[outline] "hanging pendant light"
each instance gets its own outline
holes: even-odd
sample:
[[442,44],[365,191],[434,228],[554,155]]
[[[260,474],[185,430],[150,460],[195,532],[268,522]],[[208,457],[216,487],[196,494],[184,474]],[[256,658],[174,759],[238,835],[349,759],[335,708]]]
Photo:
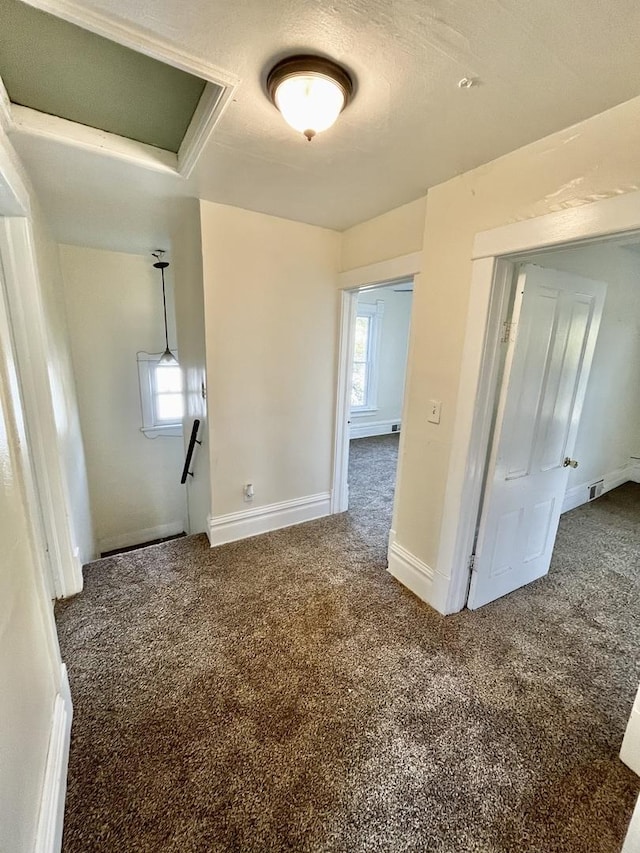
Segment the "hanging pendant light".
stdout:
[[166,302],[165,283],[164,270],[169,266],[168,262],[161,260],[164,254],[164,250],[158,250],[151,255],[158,260],[153,264],[154,268],[160,269],[162,278],[163,307],[164,313],[164,319],[165,341],[166,347],[164,352],[159,360],[159,364],[168,365],[178,365],[178,361],[169,348]]
[[288,124],[311,141],[316,134],[332,126],[353,95],[353,82],[347,71],[333,61],[323,57],[302,55],[286,58],[277,64],[270,72],[267,79],[267,90],[270,98]]

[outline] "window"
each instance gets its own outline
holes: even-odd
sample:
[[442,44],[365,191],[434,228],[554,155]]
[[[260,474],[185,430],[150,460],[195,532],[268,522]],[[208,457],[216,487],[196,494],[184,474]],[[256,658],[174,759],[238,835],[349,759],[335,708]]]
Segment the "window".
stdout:
[[166,365],[160,363],[161,354],[151,354],[140,351],[137,355],[142,411],[142,431],[149,437],[155,438],[160,435],[182,436],[183,399],[182,388],[182,374],[179,365]]
[[377,398],[378,354],[384,308],[384,302],[380,300],[374,304],[358,303],[354,339],[354,356],[352,376],[351,405],[351,411],[357,413],[363,413],[376,410]]

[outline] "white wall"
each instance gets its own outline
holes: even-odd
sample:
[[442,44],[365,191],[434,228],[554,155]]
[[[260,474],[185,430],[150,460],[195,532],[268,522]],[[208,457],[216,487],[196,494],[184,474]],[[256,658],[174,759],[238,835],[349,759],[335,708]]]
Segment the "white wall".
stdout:
[[585,246],[562,252],[554,252],[532,258],[538,265],[573,273],[606,282],[608,286],[605,304],[573,457],[579,461],[579,467],[569,472],[568,491],[584,486],[573,502],[586,500],[588,484],[602,478],[606,479],[605,488],[621,470],[629,466],[631,456],[640,454],[640,255],[611,244]]
[[34,847],[55,698],[60,687],[60,661],[51,609],[38,560],[34,534],[26,507],[25,480],[28,475],[21,453],[25,448],[24,435],[19,426],[21,408],[17,392],[17,379],[11,370],[12,358],[4,322],[4,297],[0,281],[0,540],[0,756],[0,850],[21,853],[32,851]]
[[201,202],[202,239],[206,326],[209,424],[213,517],[248,509],[241,487],[251,481],[256,489],[252,508],[328,493],[331,487],[336,371],[337,328],[339,309],[336,281],[339,259],[340,237],[336,232],[223,205]]
[[412,298],[412,292],[400,292],[396,289],[398,285],[365,291],[358,294],[358,304],[374,304],[381,300],[384,304],[384,310],[380,340],[377,405],[377,411],[365,414],[351,412],[351,427],[352,435],[362,435],[376,425],[387,427],[386,431],[391,432],[390,422],[401,423]]
[[185,414],[183,424],[184,453],[186,454],[194,419],[198,418],[201,422],[197,438],[203,443],[196,446],[190,470],[194,476],[188,477],[186,486],[190,533],[204,532],[207,528],[207,518],[211,508],[211,499],[208,426],[206,397],[202,396],[202,386],[207,389],[205,327],[200,210],[198,200],[188,199],[176,206],[176,224],[173,230],[171,259],[172,263],[170,268],[174,294],[178,348],[184,381],[185,399]]
[[[186,513],[185,491],[180,482],[183,459],[183,443],[180,437],[147,438],[141,431],[140,395],[136,356],[137,351],[163,352],[164,346],[161,275],[152,266],[152,257],[69,246],[59,246],[73,362],[86,455],[94,528],[100,551],[143,542],[184,529]],[[176,347],[170,283],[167,289],[167,307],[171,317],[169,344]]]
[[[25,414],[11,332],[4,276],[0,273],[0,721],[0,850],[16,853],[32,853],[36,843],[55,707],[62,687],[62,673],[51,603],[44,578],[45,560],[42,542],[33,517],[35,486],[31,473],[31,449],[25,427]],[[0,214],[28,214],[30,205],[28,180],[0,126]],[[65,782],[65,765],[59,768],[61,785]],[[3,268],[8,260],[3,244]],[[48,401],[42,400],[43,413]]]

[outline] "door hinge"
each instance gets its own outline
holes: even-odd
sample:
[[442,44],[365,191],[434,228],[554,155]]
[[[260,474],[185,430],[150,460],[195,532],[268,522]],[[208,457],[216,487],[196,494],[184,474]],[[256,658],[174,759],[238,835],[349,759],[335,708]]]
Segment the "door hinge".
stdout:
[[472,554],[469,559],[469,571],[473,571],[475,564],[475,554]]

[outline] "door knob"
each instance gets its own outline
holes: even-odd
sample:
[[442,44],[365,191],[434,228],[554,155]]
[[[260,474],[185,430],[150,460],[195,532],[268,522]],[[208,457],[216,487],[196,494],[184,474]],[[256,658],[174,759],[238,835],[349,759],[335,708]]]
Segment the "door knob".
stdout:
[[573,460],[566,456],[563,462],[563,467],[569,467],[574,468],[574,469],[578,467],[578,462],[577,460]]

